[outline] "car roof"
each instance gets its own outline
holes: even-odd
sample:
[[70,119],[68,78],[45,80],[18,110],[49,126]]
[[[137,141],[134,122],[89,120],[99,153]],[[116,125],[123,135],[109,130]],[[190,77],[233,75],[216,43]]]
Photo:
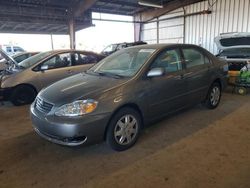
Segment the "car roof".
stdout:
[[151,49],[149,48],[158,49],[163,49],[169,47],[195,47],[202,48],[196,45],[190,44],[171,43],[163,43],[161,44],[149,44],[141,45],[130,47],[129,48],[145,49]]
[[79,52],[86,53],[90,53],[98,55],[101,55],[95,52],[82,50],[72,49],[60,49],[58,50],[51,50],[46,52],[52,52],[52,54],[62,53],[67,52]]

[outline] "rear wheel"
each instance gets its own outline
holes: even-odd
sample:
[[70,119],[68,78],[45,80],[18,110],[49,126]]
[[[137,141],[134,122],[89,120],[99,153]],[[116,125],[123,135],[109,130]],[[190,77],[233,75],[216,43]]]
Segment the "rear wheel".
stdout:
[[221,87],[219,83],[218,82],[214,82],[210,88],[208,93],[207,96],[205,103],[205,106],[210,109],[212,109],[216,108],[219,104],[221,97]]
[[128,108],[126,107],[117,112],[112,118],[107,131],[106,140],[108,144],[109,144],[111,148],[117,151],[122,151],[126,150],[134,145],[138,138],[142,125],[142,121],[140,115],[137,111],[132,108]]
[[28,104],[32,103],[33,102],[35,98],[37,93],[36,92],[32,87],[24,85],[20,85],[22,86],[18,86],[14,89],[10,99],[13,104],[17,106]]

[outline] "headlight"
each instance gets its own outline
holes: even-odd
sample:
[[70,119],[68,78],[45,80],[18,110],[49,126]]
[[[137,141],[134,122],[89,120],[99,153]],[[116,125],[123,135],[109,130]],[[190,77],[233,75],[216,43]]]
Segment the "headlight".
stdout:
[[96,108],[98,103],[97,101],[90,99],[86,99],[88,100],[81,100],[75,101],[72,103],[66,104],[60,107],[55,113],[55,115],[60,116],[68,116],[72,117],[79,116],[93,112]]

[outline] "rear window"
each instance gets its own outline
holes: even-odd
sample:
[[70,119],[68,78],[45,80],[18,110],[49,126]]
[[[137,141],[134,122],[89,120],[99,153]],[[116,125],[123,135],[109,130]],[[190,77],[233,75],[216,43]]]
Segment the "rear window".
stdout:
[[229,58],[249,58],[250,56],[250,48],[229,48],[231,49],[226,49],[222,51],[221,52],[219,55],[220,56],[227,56]]
[[236,37],[238,38],[233,38],[221,39],[220,42],[222,46],[226,47],[233,46],[246,45],[250,45],[250,37]]

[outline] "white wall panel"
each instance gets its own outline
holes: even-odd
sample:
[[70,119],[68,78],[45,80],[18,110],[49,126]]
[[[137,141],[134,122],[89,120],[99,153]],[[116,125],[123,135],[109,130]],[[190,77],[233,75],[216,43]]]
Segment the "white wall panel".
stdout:
[[[155,43],[182,42],[200,45],[213,53],[217,53],[217,48],[214,42],[215,37],[222,33],[233,32],[250,32],[250,0],[217,0],[215,4],[211,8],[213,14],[204,14],[192,16],[185,17],[185,29],[184,28],[184,17],[160,21],[157,29],[157,23],[144,24],[142,32],[142,40],[151,41],[150,43]],[[194,13],[208,9],[208,1],[204,1],[202,2],[193,4],[185,7],[186,14]],[[183,9],[178,9],[158,18],[160,20],[177,16],[183,15]],[[216,1],[215,0],[210,0],[211,3]],[[183,36],[185,30],[185,37]],[[157,35],[159,37],[157,40]]]
[[[151,23],[143,24],[141,34],[142,40],[150,44],[157,43],[157,22],[153,22]],[[157,20],[152,20],[155,21]]]
[[[185,43],[190,43],[200,45],[215,54],[218,52],[217,48],[214,42],[215,37],[222,33],[233,32],[250,32],[250,13],[249,15],[250,9],[250,0],[217,0],[211,9],[213,14],[203,15],[198,15],[194,16],[186,17],[186,24]],[[208,1],[197,3],[192,5],[186,6],[186,14],[192,13],[204,10],[208,8]]]
[[[184,13],[182,8],[171,12],[169,14],[159,17],[159,29],[158,27],[159,33],[159,43],[183,43],[184,33],[184,17],[177,18],[179,17],[177,16],[182,16]],[[178,17],[174,19],[168,19],[173,17]],[[168,20],[163,20],[166,19]]]

